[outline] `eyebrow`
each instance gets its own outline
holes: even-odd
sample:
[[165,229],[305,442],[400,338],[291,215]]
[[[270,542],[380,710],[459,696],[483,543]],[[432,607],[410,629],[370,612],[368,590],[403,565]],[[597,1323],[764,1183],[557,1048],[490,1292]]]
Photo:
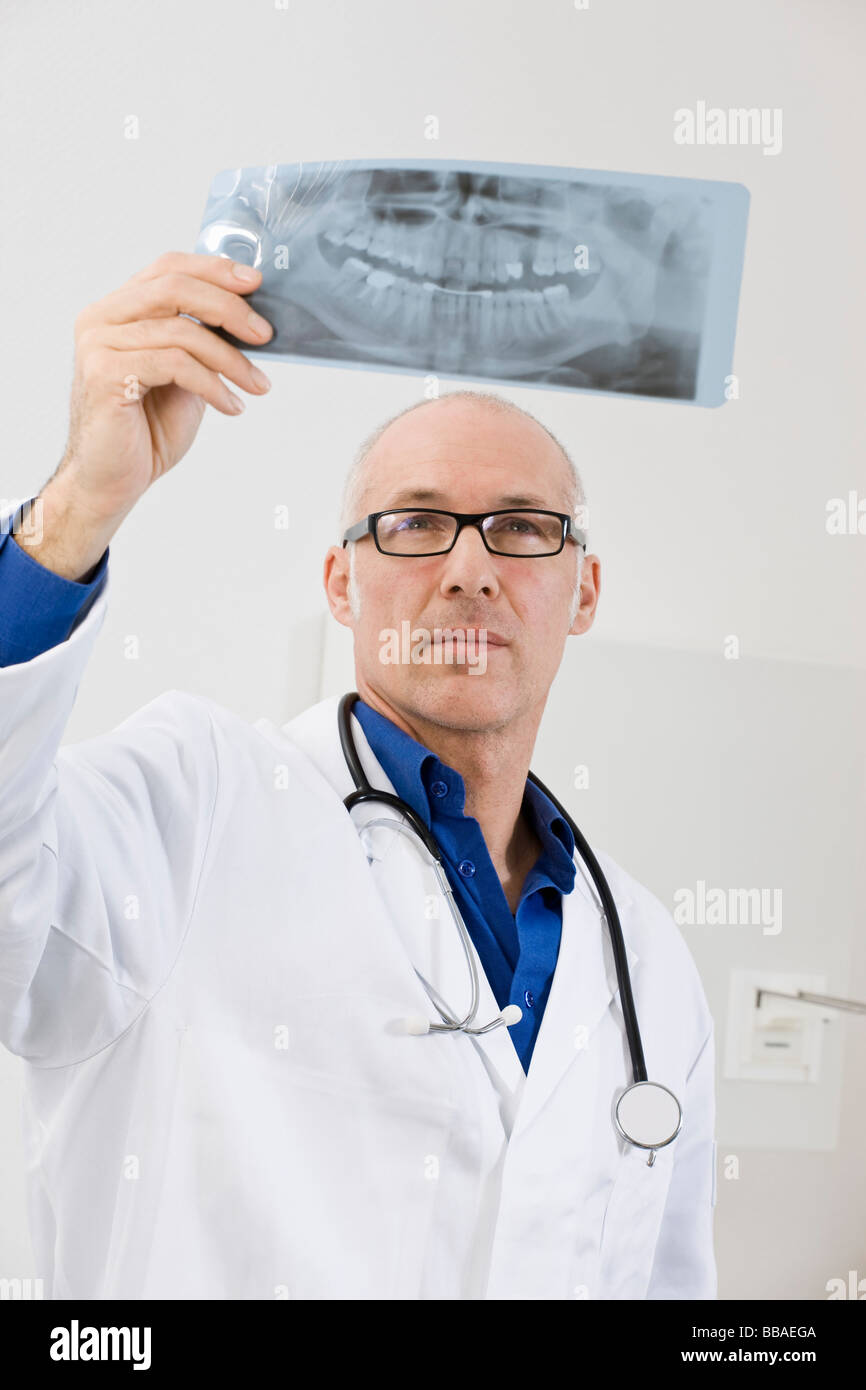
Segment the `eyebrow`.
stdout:
[[[405,490],[394,495],[390,504],[390,508],[397,508],[406,503],[443,503],[448,500],[440,490],[418,488]],[[504,495],[499,498],[496,505],[491,510],[513,507],[525,507],[552,510],[547,501],[535,495]]]

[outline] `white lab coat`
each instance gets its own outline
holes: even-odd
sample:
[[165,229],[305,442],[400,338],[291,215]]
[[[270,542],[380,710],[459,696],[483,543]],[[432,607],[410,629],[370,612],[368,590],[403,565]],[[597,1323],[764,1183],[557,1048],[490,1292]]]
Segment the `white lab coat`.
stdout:
[[[504,1027],[482,1037],[405,1034],[398,1020],[421,1011],[436,1019],[416,967],[456,1012],[468,1006],[469,980],[459,938],[422,853],[400,832],[374,827],[364,845],[341,802],[353,785],[340,752],[334,699],[317,704],[282,728],[264,719],[252,725],[210,700],[169,690],[106,735],[57,749],[109,599],[108,587],[70,639],[28,662],[0,670],[0,1038],[26,1062],[26,1130],[36,1268],[52,1298],[549,1299],[714,1298],[714,1027],[692,957],[665,907],[600,854],[620,908],[649,1074],[682,1099],[684,1128],[649,1168],[645,1153],[616,1139],[611,1106],[631,1074],[608,934],[582,870],[563,904],[563,941],[528,1077]],[[359,753],[373,785],[392,789],[355,720]],[[499,1011],[481,968],[483,1023]],[[356,824],[390,813],[378,803],[355,811]]]

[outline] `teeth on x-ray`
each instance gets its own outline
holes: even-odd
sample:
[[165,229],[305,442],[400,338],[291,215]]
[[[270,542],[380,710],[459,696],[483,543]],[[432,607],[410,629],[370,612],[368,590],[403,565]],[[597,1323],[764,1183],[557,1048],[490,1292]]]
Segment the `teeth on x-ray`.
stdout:
[[533,176],[504,165],[466,170],[431,162],[428,166],[286,165],[235,172],[209,200],[197,249],[233,255],[238,246],[263,271],[262,285],[250,301],[274,324],[275,336],[263,351],[307,360],[356,362],[480,379],[513,380],[694,399],[713,249],[710,203],[699,186],[687,193],[677,180],[603,182],[607,175]]
[[476,340],[480,347],[492,347],[502,336],[521,334],[543,338],[568,326],[570,301],[583,293],[580,282],[600,273],[598,252],[595,264],[575,266],[574,247],[561,237],[551,236],[521,246],[518,237],[481,229],[462,238],[464,244],[458,254],[440,234],[425,235],[396,226],[372,229],[362,226],[329,228],[322,236],[330,248],[342,248],[344,254],[324,252],[347,287],[378,314],[399,320],[412,336],[424,335],[439,325]]
[[[567,322],[567,310],[572,298],[565,283],[560,282],[540,290],[518,289],[496,289],[484,287],[480,276],[475,277],[475,285],[461,288],[429,279],[414,279],[398,271],[389,271],[356,256],[347,256],[339,268],[340,278],[350,292],[354,290],[359,303],[368,303],[376,314],[398,318],[412,336],[422,335],[439,323],[445,323],[455,330],[477,338],[480,342],[490,338],[490,346],[506,331],[544,336]],[[523,271],[518,262],[510,271],[517,280]],[[419,256],[414,265],[415,271],[423,257]]]

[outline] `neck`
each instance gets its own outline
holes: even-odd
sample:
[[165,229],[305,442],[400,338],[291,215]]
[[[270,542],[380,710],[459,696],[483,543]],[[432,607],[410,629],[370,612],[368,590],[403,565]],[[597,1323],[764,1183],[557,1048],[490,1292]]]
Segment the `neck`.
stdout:
[[513,913],[516,909],[525,878],[541,851],[541,845],[529,819],[521,814],[527,776],[543,709],[532,709],[501,726],[477,730],[450,727],[396,707],[358,679],[359,693],[366,703],[435,754],[445,764],[461,774],[466,788],[465,815],[475,817]]

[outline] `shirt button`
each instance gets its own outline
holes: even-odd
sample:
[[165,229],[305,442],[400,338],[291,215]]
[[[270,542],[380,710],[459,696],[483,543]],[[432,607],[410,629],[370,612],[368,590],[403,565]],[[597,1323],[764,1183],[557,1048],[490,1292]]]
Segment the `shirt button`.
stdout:
[[448,783],[438,780],[431,783],[430,790],[433,795],[441,798],[448,794]]
[[473,862],[468,860],[465,860],[460,862],[458,867],[461,874],[466,877],[472,877],[475,873],[475,866]]
[[526,990],[523,997],[527,1007],[532,1009],[535,1001],[533,993],[529,990]]

